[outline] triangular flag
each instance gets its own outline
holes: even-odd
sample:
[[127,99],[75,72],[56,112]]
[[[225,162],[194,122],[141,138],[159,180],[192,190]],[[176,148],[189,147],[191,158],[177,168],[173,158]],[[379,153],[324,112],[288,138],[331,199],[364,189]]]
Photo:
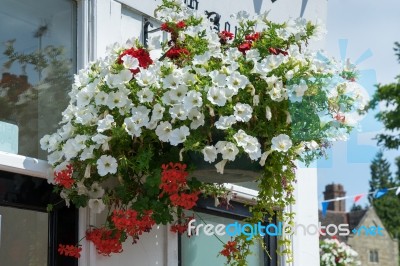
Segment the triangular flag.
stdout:
[[396,195],[399,195],[400,193],[400,187],[398,187],[396,191]]
[[327,212],[327,207],[328,209],[329,202],[324,201],[323,203],[322,201],[322,216],[325,217]]
[[358,202],[363,196],[363,194],[358,194],[360,195],[356,195],[354,198],[354,203]]
[[388,191],[388,189],[386,188],[382,188],[384,189],[380,189],[375,192],[374,198],[378,199],[379,198],[385,195]]

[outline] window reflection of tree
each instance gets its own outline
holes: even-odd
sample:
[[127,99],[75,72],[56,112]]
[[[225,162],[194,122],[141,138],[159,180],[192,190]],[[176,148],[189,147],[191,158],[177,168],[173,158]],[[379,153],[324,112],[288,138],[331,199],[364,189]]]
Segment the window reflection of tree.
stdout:
[[[66,59],[64,48],[50,45],[30,53],[23,53],[16,51],[14,44],[16,40],[6,41],[6,47],[3,53],[8,60],[3,64],[3,71],[0,83],[0,105],[2,110],[0,113],[0,121],[10,122],[17,125],[19,129],[19,154],[39,158],[44,158],[39,153],[44,154],[40,151],[39,142],[40,137],[47,133],[54,132],[58,123],[61,119],[61,112],[65,107],[67,103],[67,92],[69,91],[72,81],[72,60]],[[28,80],[34,80],[35,78],[28,74],[27,69],[32,70],[38,74],[39,80],[36,84],[31,84]],[[18,64],[21,68],[22,75],[10,73],[13,64]]]

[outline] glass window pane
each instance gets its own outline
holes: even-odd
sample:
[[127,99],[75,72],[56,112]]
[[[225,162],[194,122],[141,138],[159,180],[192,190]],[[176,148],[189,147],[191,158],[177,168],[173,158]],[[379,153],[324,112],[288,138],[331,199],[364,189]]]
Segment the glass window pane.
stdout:
[[75,34],[76,23],[75,14],[75,2],[67,0],[38,0],[34,1],[26,0],[2,0],[2,7],[0,11],[0,59],[1,72],[0,79],[0,150],[32,157],[45,159],[46,153],[40,149],[39,139],[45,134],[54,132],[61,117],[61,113],[65,108],[68,102],[67,94],[72,83],[72,74],[75,70],[75,51],[76,47]]
[[[194,236],[188,237],[185,233],[181,237],[181,257],[182,261],[181,265],[201,266],[208,265],[224,265],[225,261],[225,257],[221,255],[218,256],[219,252],[223,249],[223,244],[214,236],[206,236],[201,229],[198,236]],[[251,250],[253,254],[248,257],[248,266],[259,266],[264,265],[263,260],[264,256],[262,250],[261,244],[257,242],[256,243]],[[237,222],[237,220],[227,218],[203,213],[198,213],[207,224],[211,224],[215,226],[218,224],[225,224],[225,225]],[[225,243],[232,238],[226,234],[222,236],[217,236]],[[203,222],[195,215],[197,225]]]
[[48,250],[48,214],[40,212],[0,206],[1,223],[0,256],[1,265],[26,266],[26,265],[39,266],[47,266]]

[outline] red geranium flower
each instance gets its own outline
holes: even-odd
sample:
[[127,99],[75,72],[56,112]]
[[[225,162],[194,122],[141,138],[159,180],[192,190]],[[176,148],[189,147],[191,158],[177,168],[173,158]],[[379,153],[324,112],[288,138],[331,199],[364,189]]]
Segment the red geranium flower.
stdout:
[[246,51],[250,50],[252,46],[252,42],[248,41],[246,42],[245,42],[239,45],[238,50],[244,54],[245,54]]
[[[153,60],[151,59],[148,51],[144,49],[140,48],[129,48],[131,49],[127,49],[120,54],[117,61],[120,64],[124,63],[123,62],[122,57],[126,55],[129,55],[138,59],[139,63],[139,66],[143,68],[146,68],[153,63]],[[134,74],[138,73],[140,71],[139,68],[135,68],[137,69],[130,69],[130,71]]]
[[166,53],[166,57],[170,58],[171,59],[177,59],[183,56],[187,56],[191,53],[185,48],[175,47],[171,47]]
[[65,188],[70,189],[74,183],[74,181],[72,178],[73,169],[72,165],[67,165],[67,169],[57,172],[54,173],[55,177],[55,183],[64,187]]
[[80,246],[68,245],[59,244],[58,252],[60,255],[69,256],[77,258],[80,258],[80,253],[82,250],[82,248]]
[[117,230],[112,230],[104,228],[96,228],[86,232],[86,238],[88,241],[92,241],[96,248],[97,252],[101,255],[108,256],[112,253],[120,253],[123,251],[122,244],[120,240],[121,232]]

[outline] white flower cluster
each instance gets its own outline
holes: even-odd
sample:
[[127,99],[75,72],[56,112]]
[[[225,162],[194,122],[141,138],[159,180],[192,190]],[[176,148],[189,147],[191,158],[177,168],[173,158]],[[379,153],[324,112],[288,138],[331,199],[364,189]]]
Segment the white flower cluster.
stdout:
[[[79,161],[81,165],[87,165],[85,177],[89,179],[92,173],[92,167],[96,167],[96,176],[117,175],[119,162],[113,155],[109,142],[117,136],[113,133],[115,129],[123,129],[132,140],[144,138],[176,146],[183,144],[198,130],[205,127],[222,132],[227,138],[212,145],[205,142],[197,145],[204,156],[204,160],[213,163],[221,153],[223,161],[216,165],[223,173],[223,165],[228,161],[234,161],[239,152],[243,152],[263,166],[271,152],[288,153],[292,150],[300,154],[305,150],[318,149],[321,141],[317,139],[296,143],[289,137],[289,130],[280,131],[269,137],[271,141],[264,143],[246,125],[251,122],[267,128],[276,117],[271,107],[287,100],[293,104],[302,103],[304,97],[315,94],[316,85],[305,77],[319,76],[324,77],[339,76],[338,81],[327,90],[328,102],[337,103],[347,97],[351,105],[359,109],[365,105],[365,101],[358,87],[353,83],[339,78],[340,68],[331,61],[321,60],[319,55],[300,50],[297,44],[292,45],[284,52],[275,52],[263,57],[261,49],[251,48],[244,52],[237,47],[221,47],[220,36],[209,27],[209,22],[200,15],[194,14],[182,5],[176,6],[158,10],[159,17],[169,22],[178,22],[192,16],[202,22],[196,26],[190,25],[179,32],[180,41],[196,38],[207,44],[207,50],[193,55],[191,62],[181,65],[167,58],[162,61],[155,61],[147,67],[140,67],[140,59],[127,54],[120,58],[121,62],[117,63],[122,52],[131,47],[135,41],[129,41],[126,46],[115,44],[109,48],[107,57],[91,64],[76,75],[72,90],[69,94],[71,98],[69,105],[63,113],[62,126],[55,134],[45,136],[40,140],[41,147],[49,152],[48,161],[54,166],[64,166],[74,161]],[[348,106],[337,104],[318,114],[322,127],[329,126],[324,137],[326,141],[344,139],[349,130],[343,125],[349,125]],[[276,35],[284,41],[293,38],[298,41],[305,36],[307,23],[302,19],[291,21],[276,29]],[[256,28],[262,31],[259,27],[267,27],[264,14],[255,19],[259,24]],[[292,121],[291,114],[286,111],[285,119],[288,129]],[[238,14],[238,20],[248,19],[246,12]],[[101,209],[102,205],[93,202],[93,208]],[[210,66],[211,61],[218,62],[218,68]],[[254,86],[254,81],[262,82],[263,86]]]
[[320,264],[323,266],[352,266],[361,265],[361,263],[358,259],[358,253],[345,243],[344,242],[340,242],[336,239],[323,239],[320,244]]

